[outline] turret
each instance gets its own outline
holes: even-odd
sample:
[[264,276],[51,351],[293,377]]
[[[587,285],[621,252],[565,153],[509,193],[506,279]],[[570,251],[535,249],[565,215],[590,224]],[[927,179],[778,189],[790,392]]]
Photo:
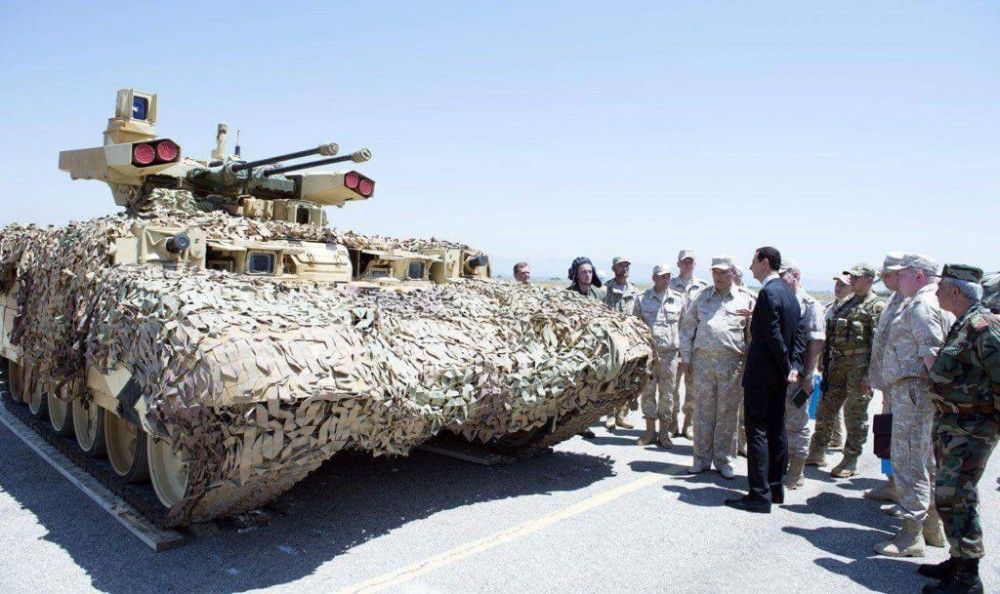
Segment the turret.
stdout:
[[[216,144],[210,162],[183,157],[180,145],[170,139],[158,138],[156,130],[157,96],[130,89],[118,91],[115,117],[110,119],[104,134],[104,146],[60,152],[59,167],[74,179],[92,179],[109,183],[117,205],[128,206],[139,193],[158,187],[189,190],[202,195],[219,195],[232,198],[239,214],[268,218],[286,218],[297,222],[322,223],[322,206],[343,206],[346,202],[371,198],[374,194],[374,181],[355,171],[305,171],[321,166],[344,162],[363,163],[371,158],[371,152],[364,148],[340,157],[338,144],[328,143],[313,148],[245,162],[237,155],[225,155],[228,127],[221,123],[217,129]],[[324,158],[302,163],[285,164],[286,162],[317,155]],[[293,201],[295,205],[260,204],[259,201]],[[310,211],[309,216],[303,217],[298,206]]]

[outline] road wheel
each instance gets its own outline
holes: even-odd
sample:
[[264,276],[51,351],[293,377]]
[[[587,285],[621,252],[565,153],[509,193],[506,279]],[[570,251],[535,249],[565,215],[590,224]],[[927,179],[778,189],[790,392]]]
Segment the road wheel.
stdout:
[[149,471],[151,481],[158,498],[165,507],[170,508],[186,495],[189,482],[189,467],[183,460],[181,453],[173,451],[168,441],[146,433]]
[[72,404],[73,425],[77,442],[82,451],[89,457],[95,458],[104,456],[106,452],[104,433],[104,410],[95,403],[90,401],[85,407],[78,398]]
[[8,391],[13,398],[15,402],[25,403],[24,391],[23,374],[21,365],[8,359],[6,360],[7,368]]
[[60,399],[50,392],[47,396],[47,404],[50,422],[55,432],[59,435],[64,436],[68,436],[73,433],[72,410],[70,404]]
[[109,411],[104,411],[104,437],[108,458],[115,473],[129,483],[136,483],[148,480],[149,476],[148,463],[146,450],[147,442],[144,430],[136,427],[119,416]]

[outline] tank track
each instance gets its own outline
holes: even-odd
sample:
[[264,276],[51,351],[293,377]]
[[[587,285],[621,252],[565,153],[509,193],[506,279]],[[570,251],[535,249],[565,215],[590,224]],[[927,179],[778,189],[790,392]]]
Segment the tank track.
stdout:
[[33,416],[25,403],[18,401],[10,391],[6,359],[2,364],[3,372],[0,381],[0,400],[5,408],[23,424],[28,427],[70,460],[75,465],[97,480],[105,487],[117,496],[121,498],[149,521],[160,528],[167,528],[171,526],[167,519],[167,509],[160,504],[150,484],[129,484],[116,475],[107,459],[96,459],[87,457],[79,448],[73,436],[64,437],[55,433],[48,422]]

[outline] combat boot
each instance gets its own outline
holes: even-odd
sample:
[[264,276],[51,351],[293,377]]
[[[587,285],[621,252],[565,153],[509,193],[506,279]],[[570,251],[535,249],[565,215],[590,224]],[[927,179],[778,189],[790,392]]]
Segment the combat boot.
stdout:
[[660,419],[660,428],[657,437],[657,441],[660,446],[666,449],[672,448],[673,444],[671,440],[669,423],[667,421]]
[[607,431],[612,432],[616,431],[616,426],[617,420],[614,415],[609,415],[605,422],[605,427]]
[[984,590],[983,584],[979,575],[979,559],[959,559],[955,572],[950,576],[945,578],[936,585],[927,585],[921,590],[925,594],[982,594]]
[[919,574],[929,578],[941,580],[947,579],[953,576],[957,571],[960,564],[960,558],[956,557],[949,557],[946,561],[936,564],[921,564],[918,568]]
[[872,500],[898,502],[898,497],[896,493],[894,479],[888,476],[888,480],[880,486],[867,491],[863,495],[864,498]]
[[693,417],[691,414],[687,414],[684,419],[684,423],[683,432],[684,436],[689,440],[693,441],[694,436],[693,421]]
[[646,426],[645,433],[637,439],[636,443],[641,446],[645,446],[653,443],[657,439],[656,427],[656,423],[655,419],[645,419]]
[[791,456],[788,469],[784,483],[785,488],[789,490],[794,490],[804,486],[804,471],[805,459],[797,456]]
[[876,545],[873,549],[880,554],[895,557],[924,557],[925,544],[922,532],[922,522],[911,518],[904,518],[904,525],[893,539]]
[[936,508],[932,502],[927,516],[923,524],[923,534],[925,542],[928,546],[941,547],[945,547],[947,543],[942,522]]
[[845,456],[843,460],[831,470],[831,476],[839,478],[849,478],[858,475],[857,464],[856,459],[850,459]]
[[826,465],[825,448],[821,448],[818,443],[814,441],[810,445],[809,453],[805,461],[805,466],[815,466],[822,467]]
[[614,421],[617,426],[626,429],[634,429],[634,425],[627,421],[628,405],[623,405],[615,416]]
[[684,436],[680,428],[679,420],[679,416],[676,412],[671,415],[669,429],[671,437],[679,437]]

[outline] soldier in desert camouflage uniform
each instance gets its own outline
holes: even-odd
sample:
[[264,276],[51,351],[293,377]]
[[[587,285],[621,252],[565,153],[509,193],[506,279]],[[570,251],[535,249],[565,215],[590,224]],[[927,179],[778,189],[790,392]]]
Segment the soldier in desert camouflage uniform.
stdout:
[[899,291],[905,299],[895,319],[888,326],[887,346],[882,361],[882,380],[889,388],[892,410],[891,460],[903,526],[893,539],[879,544],[874,548],[877,552],[890,556],[923,556],[925,544],[944,547],[945,539],[936,509],[931,505],[936,467],[932,441],[934,408],[928,371],[937,355],[954,320],[953,316],[940,308],[935,294],[936,286],[937,264],[929,257],[917,254],[906,254],[899,266],[889,266],[888,270],[898,270]]
[[[669,424],[674,403],[673,393],[679,362],[679,326],[684,305],[683,295],[669,288],[671,269],[666,263],[654,267],[652,278],[654,286],[642,293],[635,302],[634,313],[646,322],[652,332],[655,362],[654,381],[648,382],[641,396],[641,406],[646,425],[645,433],[636,441],[640,445],[647,445],[656,441],[664,448],[672,447]],[[658,419],[660,424],[658,434],[655,427]]]
[[[745,419],[745,411],[744,402],[741,400],[740,404],[738,422],[738,456],[747,457],[747,444],[744,417]],[[748,295],[756,301],[756,294],[744,285],[743,278],[743,273],[740,267],[734,263],[733,267],[734,279],[734,287]]]
[[823,306],[801,287],[801,272],[795,260],[783,259],[780,271],[781,279],[795,294],[800,306],[800,328],[807,341],[807,348],[803,358],[803,371],[798,382],[788,387],[785,406],[785,428],[788,442],[789,464],[784,484],[787,489],[793,490],[804,486],[804,466],[809,447],[809,429],[808,396],[804,402],[796,403],[794,399],[800,389],[811,396],[817,366],[825,345],[825,316]]
[[[866,378],[869,387],[879,390],[882,396],[882,414],[891,414],[891,400],[887,386],[882,380],[882,361],[886,347],[887,331],[888,326],[895,318],[904,299],[898,290],[897,267],[901,264],[904,254],[900,252],[891,252],[884,259],[881,276],[884,285],[892,294],[878,322],[872,343],[872,351]],[[888,475],[885,483],[864,493],[864,498],[886,501],[897,501],[890,460],[882,460],[882,470]]]
[[[632,315],[635,300],[639,293],[638,288],[628,280],[631,262],[628,257],[618,256],[612,260],[612,270],[615,276],[605,283],[605,303],[610,308],[621,313]],[[630,404],[623,404],[616,414],[608,415],[604,425],[608,431],[614,431],[618,426],[628,430],[634,428],[626,419]]]
[[938,467],[935,504],[941,517],[950,547],[949,560],[936,565],[922,565],[918,571],[923,575],[943,580],[938,586],[924,588],[925,592],[981,592],[983,587],[978,574],[979,561],[984,555],[982,527],[979,520],[977,485],[1000,435],[1000,316],[993,314],[980,303],[984,291],[978,284],[982,277],[982,269],[958,264],[949,264],[944,267],[937,294],[941,307],[958,318],[929,372],[934,388],[931,397],[937,412],[934,423],[934,442]]
[[[685,435],[689,440],[693,438],[694,388],[693,381],[689,374],[680,371],[677,377],[674,393],[674,404],[670,427],[673,436]],[[694,249],[684,247],[678,254],[677,264],[679,272],[677,276],[672,278],[670,288],[684,295],[686,305],[701,290],[709,285],[707,281],[694,277],[694,271],[696,262]],[[678,417],[680,412],[684,413],[683,431],[681,430]],[[684,403],[681,407],[681,383],[684,384]]]
[[830,473],[836,477],[849,477],[857,474],[857,462],[868,434],[868,404],[873,394],[863,381],[868,367],[872,337],[885,304],[871,289],[875,276],[874,268],[866,264],[857,264],[849,271],[845,271],[850,277],[854,295],[845,303],[836,309],[834,316],[828,323],[826,333],[827,341],[824,372],[825,390],[816,412],[816,429],[812,439],[806,465],[825,465],[825,455],[839,411],[843,406],[847,435],[843,459]]
[[724,478],[733,478],[732,462],[737,454],[737,426],[740,405],[743,399],[740,382],[749,339],[749,318],[736,313],[741,310],[752,311],[756,301],[749,294],[739,290],[733,284],[733,259],[729,257],[716,257],[712,263],[713,286],[701,290],[687,307],[682,321],[681,344],[681,356],[686,373],[692,373],[695,385],[694,461],[688,472],[698,473],[708,469],[713,463]]

